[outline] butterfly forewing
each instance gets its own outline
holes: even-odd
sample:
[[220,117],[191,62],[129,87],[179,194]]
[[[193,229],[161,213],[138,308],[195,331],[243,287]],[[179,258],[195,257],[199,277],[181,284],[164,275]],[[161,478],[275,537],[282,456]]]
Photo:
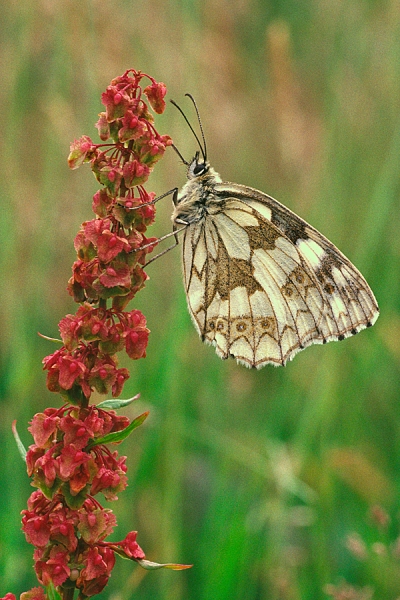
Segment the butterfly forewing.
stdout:
[[[201,176],[188,181],[177,204],[173,218],[177,222],[187,222],[183,242],[184,279],[190,313],[203,340],[215,346],[218,355],[224,358],[232,356],[248,366],[260,367],[268,363],[283,365],[300,350],[311,344],[343,339],[374,323],[379,314],[375,298],[364,278],[340,251],[320,233],[274,199],[254,189],[239,185],[222,182],[212,169],[206,181]],[[183,213],[187,221],[178,220]]]

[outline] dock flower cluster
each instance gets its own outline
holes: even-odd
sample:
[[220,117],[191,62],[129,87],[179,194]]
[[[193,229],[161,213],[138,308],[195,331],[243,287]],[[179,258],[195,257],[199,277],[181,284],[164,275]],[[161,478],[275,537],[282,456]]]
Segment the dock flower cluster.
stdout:
[[[147,256],[157,244],[157,238],[145,236],[155,217],[155,194],[146,190],[144,186],[154,167],[172,141],[169,136],[159,134],[154,125],[154,113],[162,113],[165,107],[166,86],[144,73],[131,69],[112,81],[100,98],[104,106],[96,125],[102,143],[96,144],[86,135],[72,143],[68,162],[72,170],[87,162],[101,187],[93,196],[92,207],[95,217],[83,223],[74,241],[77,256],[68,285],[69,293],[79,305],[75,314],[66,315],[59,323],[61,347],[43,360],[48,390],[61,394],[65,404],[60,408],[48,408],[33,417],[29,429],[34,441],[26,453],[13,426],[34,490],[22,515],[22,528],[28,542],[34,546],[34,568],[40,585],[21,595],[20,600],[73,600],[76,590],[78,600],[83,600],[101,592],[109,580],[117,554],[150,569],[160,568],[185,569],[187,565],[168,564],[163,565],[147,561],[143,551],[136,541],[137,531],[131,531],[119,542],[105,541],[116,525],[116,518],[111,510],[102,506],[96,496],[100,494],[108,501],[115,500],[127,485],[126,458],[110,448],[119,444],[148,417],[146,412],[131,420],[114,412],[131,401],[117,400],[129,375],[128,369],[118,367],[117,353],[123,351],[133,360],[145,358],[149,335],[145,317],[139,310],[127,310],[127,305],[143,287],[148,277],[144,269]],[[96,405],[89,404],[93,392],[112,397]],[[4,599],[15,600],[13,593],[7,593]]]

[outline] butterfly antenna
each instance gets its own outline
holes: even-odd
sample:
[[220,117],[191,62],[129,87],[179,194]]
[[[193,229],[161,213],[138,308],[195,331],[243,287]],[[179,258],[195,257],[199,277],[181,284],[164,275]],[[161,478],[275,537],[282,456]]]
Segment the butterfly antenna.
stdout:
[[184,159],[184,158],[178,149],[173,143],[172,146],[172,147],[174,150],[178,155],[183,163],[184,164],[187,166],[189,166],[189,162]]
[[[179,110],[194,136],[201,150],[204,160],[205,163],[206,161],[206,153],[202,146],[202,145],[199,138],[184,112],[181,108],[174,100],[170,100],[171,103]],[[203,139],[204,141],[204,136],[203,131],[201,125],[200,126],[201,130]],[[197,115],[198,115],[198,111],[196,105],[195,106]],[[194,99],[190,96],[190,97],[194,103]],[[185,164],[189,164],[186,161]],[[179,152],[178,153],[180,156]]]
[[194,98],[190,93],[186,93],[185,96],[189,97],[193,104],[195,109],[200,129],[203,142],[203,147],[199,144],[203,155],[204,161],[205,163],[207,160],[207,152],[206,141],[202,124],[199,111],[196,103]]

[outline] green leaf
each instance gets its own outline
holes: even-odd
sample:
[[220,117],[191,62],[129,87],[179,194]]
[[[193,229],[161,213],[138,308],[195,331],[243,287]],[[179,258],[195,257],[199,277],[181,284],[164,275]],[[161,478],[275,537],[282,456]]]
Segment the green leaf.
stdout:
[[51,583],[47,586],[46,587],[46,592],[48,600],[62,600],[62,597],[56,590],[53,583]]
[[56,478],[51,488],[45,485],[44,481],[40,479],[37,475],[34,475],[32,484],[38,487],[49,500],[52,500],[59,491],[61,484],[61,479]]
[[97,403],[97,408],[106,409],[116,409],[123,408],[127,406],[136,400],[140,398],[140,394],[138,394],[133,397],[128,399],[108,399],[98,404]]
[[61,486],[61,493],[64,495],[67,506],[73,510],[77,510],[82,507],[83,504],[86,499],[90,489],[90,485],[88,484],[76,495],[74,496],[71,494],[68,481]]
[[26,463],[26,456],[27,452],[20,438],[16,428],[16,420],[14,420],[12,424],[12,431],[20,454],[24,462]]
[[106,435],[101,438],[98,438],[94,441],[89,442],[86,448],[89,449],[97,445],[102,444],[115,443],[120,442],[127,438],[132,432],[135,429],[142,424],[149,415],[149,411],[147,411],[140,415],[133,420],[128,427],[120,431],[114,432]]
[[48,341],[50,341],[58,344],[62,344],[63,343],[61,339],[55,338],[50,337],[40,333],[39,331],[38,334],[38,335],[44,339]]
[[162,564],[157,563],[146,560],[136,560],[137,563],[142,567],[147,570],[155,570],[159,569],[164,568],[175,570],[182,570],[191,568],[194,565],[187,565],[170,563]]

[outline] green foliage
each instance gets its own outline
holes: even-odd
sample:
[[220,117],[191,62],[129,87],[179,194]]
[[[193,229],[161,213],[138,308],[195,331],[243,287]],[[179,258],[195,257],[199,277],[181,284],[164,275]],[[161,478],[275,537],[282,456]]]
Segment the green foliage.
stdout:
[[102,437],[88,443],[86,447],[88,450],[100,444],[119,443],[126,439],[131,433],[145,421],[149,414],[148,411],[131,420],[132,421],[127,428],[126,426],[123,430],[110,433]]
[[[73,238],[83,220],[91,218],[91,200],[97,186],[85,166],[72,173],[66,163],[70,141],[85,134],[97,140],[94,123],[101,108],[98,96],[110,79],[130,67],[147,71],[167,85],[169,93],[196,122],[183,93],[192,92],[201,112],[212,164],[224,179],[257,187],[279,199],[331,239],[362,271],[377,296],[382,313],[375,326],[340,344],[308,348],[286,367],[255,372],[219,358],[199,341],[186,310],[178,248],[149,265],[150,280],[132,308],[142,309],[152,330],[146,360],[122,364],[132,370],[125,394],[142,394],[126,414],[151,411],[146,423],[124,442],[130,485],[114,505],[119,525],[115,540],[134,528],[148,560],[195,564],[188,572],[145,572],[130,561],[120,561],[99,600],[111,597],[166,600],[319,600],[333,597],[344,580],[359,590],[371,586],[374,600],[393,600],[400,595],[399,520],[400,405],[399,400],[400,316],[398,207],[400,160],[400,12],[393,0],[207,1],[36,2],[4,6],[0,49],[4,64],[0,97],[3,109],[0,267],[6,282],[2,287],[1,418],[0,595],[12,590],[16,595],[36,584],[30,549],[20,530],[19,516],[31,489],[12,436],[11,423],[16,418],[23,445],[32,443],[24,427],[35,413],[57,402],[57,396],[47,392],[40,360],[54,348],[36,333],[57,337],[57,321],[76,308],[65,290],[74,258]],[[183,157],[190,158],[197,149],[194,138],[172,105],[158,119],[159,130],[172,136]],[[185,170],[171,149],[155,170],[152,190],[159,194],[185,182]],[[157,204],[158,220],[148,235],[161,235],[171,230],[169,199]],[[382,506],[391,519],[383,524],[376,518],[376,505]]]
[[25,447],[21,441],[16,427],[16,423],[13,423],[13,428],[12,428],[14,439],[16,443],[20,456],[22,459],[25,464],[26,462],[26,456],[27,452]]
[[51,584],[46,587],[46,593],[49,600],[62,600],[60,595],[55,589],[53,584]]

